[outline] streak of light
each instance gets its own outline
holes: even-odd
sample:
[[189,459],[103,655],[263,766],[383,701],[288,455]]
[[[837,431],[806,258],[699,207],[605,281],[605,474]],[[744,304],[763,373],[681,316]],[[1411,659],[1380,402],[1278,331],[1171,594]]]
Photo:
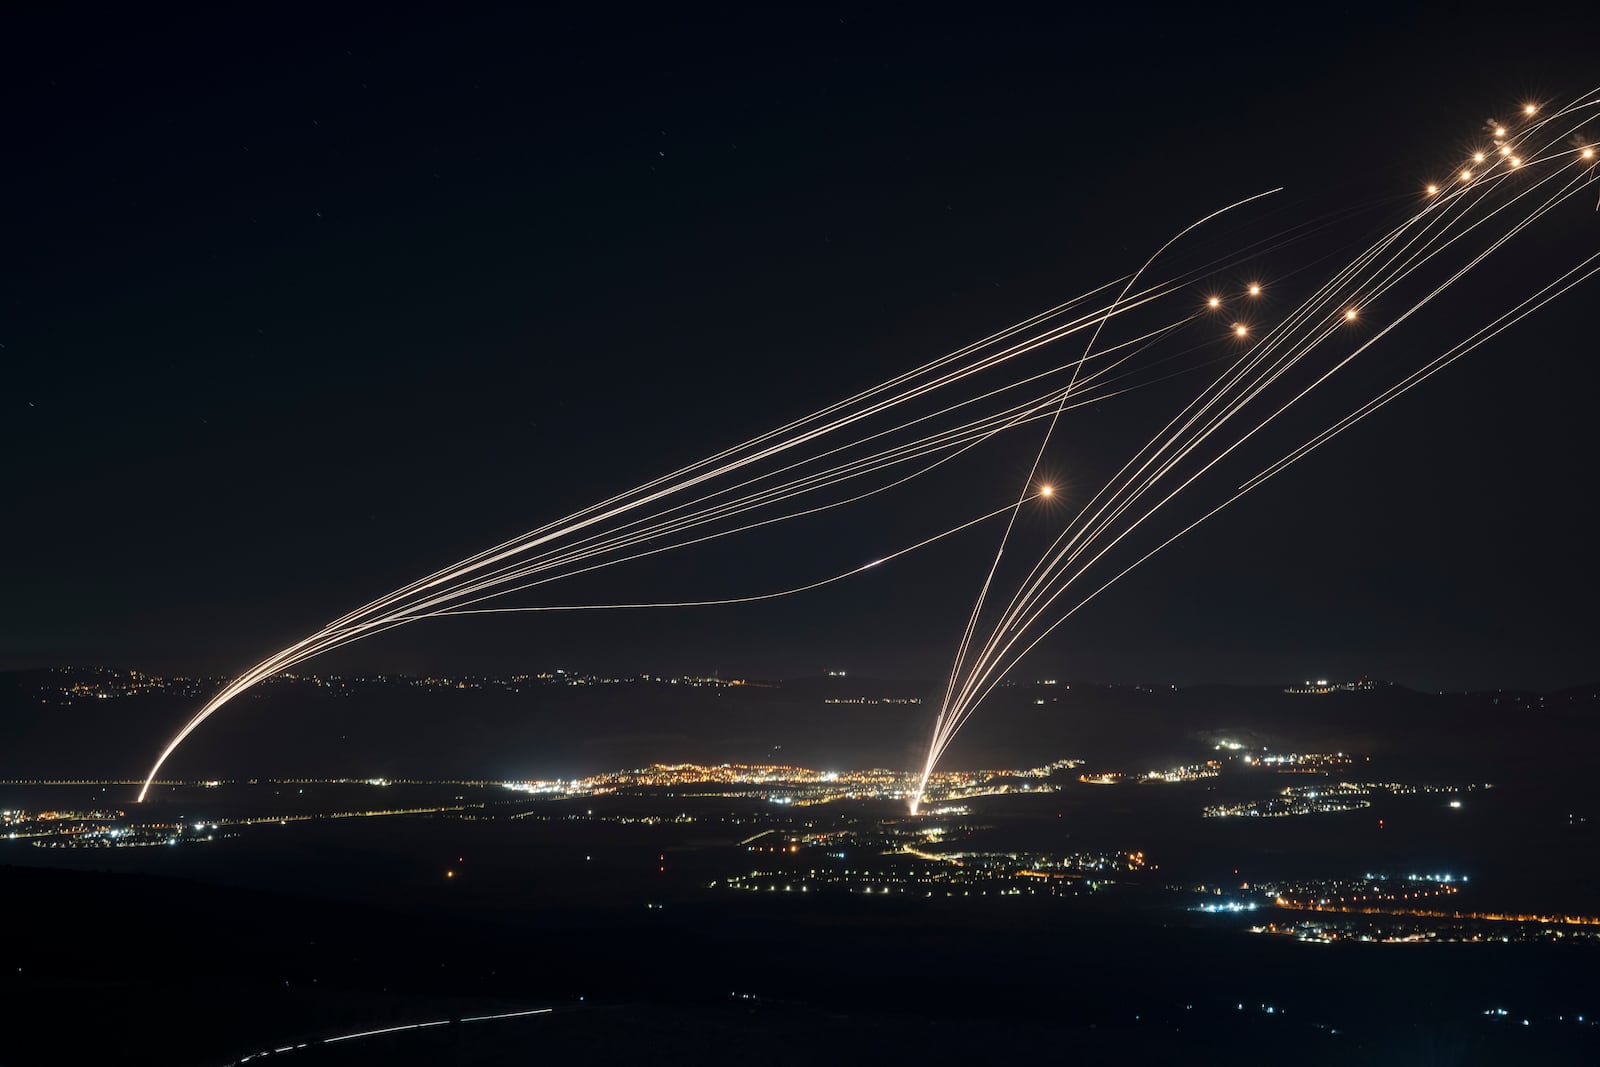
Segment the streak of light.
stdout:
[[[518,1011],[463,1017],[456,1019],[449,1018],[378,1028],[350,1033],[273,1048],[269,1054],[275,1056],[308,1048],[351,1041],[368,1039],[385,1035],[433,1029],[457,1023],[461,1025],[551,1014],[555,1008],[546,1007]],[[268,1053],[251,1053],[231,1062],[228,1067],[234,1067],[262,1057]]]
[[[1082,598],[1075,591],[1117,549],[1219,465],[1297,409],[1296,405],[1531,226],[1596,181],[1593,169],[1532,166],[1568,155],[1593,160],[1583,129],[1600,103],[1593,91],[1563,107],[1527,110],[1510,145],[1496,127],[1497,146],[1509,166],[1460,171],[1460,184],[1426,186],[1428,198],[1397,197],[1409,214],[1340,264],[1298,304],[1276,318],[1234,323],[1232,337],[1191,329],[1207,316],[1193,308],[1194,293],[1227,290],[1254,255],[1283,248],[1338,220],[1326,215],[1156,281],[1144,277],[1171,244],[1200,224],[1277,190],[1251,196],[1197,221],[1168,240],[1137,270],[764,433],[509,539],[382,595],[256,663],[223,686],[170,738],[138,792],[143,801],[162,767],[192,732],[233,699],[266,679],[334,649],[422,620],[477,614],[729,605],[800,595],[882,566],[1007,512],[1009,518],[958,645],[923,772],[924,784],[942,752],[983,700],[1039,641],[1110,584],[1186,532],[1464,354],[1594,273],[1565,274],[1440,357],[1390,387],[1263,468],[1236,493]],[[553,583],[809,518],[921,486],[993,442],[1043,422],[1044,433],[1019,491],[967,505],[965,521],[942,520],[905,546],[819,580],[748,595],[615,604],[527,603]],[[997,586],[1021,507],[1055,492],[1039,481],[1040,465],[1064,414],[1198,371],[1209,375],[1199,390],[1097,492],[1072,495],[1075,510],[1013,590]],[[1274,271],[1275,305],[1288,303],[1289,279],[1309,266]],[[1364,329],[1340,331],[1359,313]],[[1251,281],[1244,291],[1259,298],[1263,284]]]
[[[959,685],[941,706],[923,772],[923,786],[945,747],[983,698],[1040,640],[1105,588],[1224,507],[1459,356],[1597,272],[1580,265],[1412,378],[1407,379],[1270,466],[1233,496],[1139,558],[1052,621],[1045,617],[1054,603],[1103,556],[1192,483],[1380,339],[1544,215],[1588,185],[1588,178],[1558,186],[1541,201],[1532,199],[1533,188],[1474,215],[1498,189],[1500,178],[1485,178],[1467,201],[1465,191],[1430,205],[1387,235],[1270,331],[1216,384],[1168,426],[1177,432],[1163,440],[1160,434],[1146,448],[1147,459],[1136,459],[1094,497],[1033,570],[1002,614]],[[1291,368],[1315,355],[1329,338],[1325,308],[1338,287],[1354,288],[1366,303],[1403,282],[1512,209],[1524,211],[1431,290],[1352,353],[1338,359],[1308,386],[1279,403],[1259,424],[1227,444],[1142,513],[1130,511],[1136,501],[1175,473],[1178,463],[1263,396]],[[1570,117],[1594,108],[1592,93],[1554,117]],[[1334,317],[1352,322],[1357,310],[1349,305]],[[923,789],[914,792],[911,807],[916,811]]]

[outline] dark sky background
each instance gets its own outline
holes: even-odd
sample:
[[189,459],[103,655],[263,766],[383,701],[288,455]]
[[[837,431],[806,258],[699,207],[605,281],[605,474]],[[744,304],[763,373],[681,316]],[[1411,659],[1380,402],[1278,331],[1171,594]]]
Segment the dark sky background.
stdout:
[[[953,9],[600,12],[293,16],[276,7],[172,16],[7,15],[0,35],[7,124],[0,326],[6,515],[1,527],[0,668],[93,663],[174,671],[232,672],[394,585],[873,383],[1137,266],[1165,237],[1215,206],[1277,184],[1321,207],[1413,190],[1451,165],[1469,133],[1523,99],[1565,100],[1598,82],[1596,17],[1564,22],[1521,4],[1499,21],[1360,7],[1167,13],[1134,5],[1040,16],[981,5]],[[1129,578],[1041,646],[1034,673],[1095,680],[1252,681],[1365,674],[1428,687],[1553,687],[1597,678],[1593,290],[1588,288],[1476,353]],[[326,660],[326,669],[511,670],[551,667],[792,676],[839,668],[870,675],[937,676],[946,665],[994,541],[976,535],[821,594],[753,609],[425,623]],[[801,579],[781,538],[738,566],[756,589]],[[1078,454],[1116,451],[1110,410],[1069,429]],[[1582,208],[1561,217],[1581,247],[1600,239],[1598,216]],[[714,560],[689,576],[721,596]],[[898,543],[863,529],[861,556]]]

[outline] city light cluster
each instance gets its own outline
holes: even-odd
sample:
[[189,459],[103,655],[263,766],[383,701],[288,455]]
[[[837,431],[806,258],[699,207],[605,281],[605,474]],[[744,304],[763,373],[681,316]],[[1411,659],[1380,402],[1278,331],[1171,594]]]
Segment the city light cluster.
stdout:
[[[883,799],[904,800],[921,779],[915,772],[876,768],[860,770],[826,771],[784,765],[734,764],[655,764],[642,768],[607,772],[575,779],[545,779],[505,783],[506,788],[542,797],[585,797],[632,790],[671,789],[713,789],[726,796],[728,787],[743,787],[738,795],[760,798],[776,804],[800,806],[846,800]],[[1046,780],[1059,771],[1080,765],[1082,760],[1063,759],[1031,769],[948,771],[936,776],[925,790],[943,802],[1021,792],[1049,792],[1057,788]]]

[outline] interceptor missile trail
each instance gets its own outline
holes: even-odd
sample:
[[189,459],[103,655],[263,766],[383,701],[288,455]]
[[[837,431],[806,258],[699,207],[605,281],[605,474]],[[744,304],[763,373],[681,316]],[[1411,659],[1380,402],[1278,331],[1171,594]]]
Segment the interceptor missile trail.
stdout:
[[[1100,592],[1205,521],[1453,361],[1600,271],[1592,255],[1443,353],[1248,477],[1226,499],[1140,555],[1064,610],[1058,605],[1092,569],[1172,502],[1319,388],[1529,228],[1596,182],[1593,155],[1579,129],[1594,118],[1596,95],[1593,91],[1545,119],[1531,120],[1518,130],[1495,132],[1515,142],[1504,147],[1503,163],[1462,169],[1463,186],[1444,194],[1432,184],[1421,208],[1354,259],[1279,322],[1262,333],[1224,373],[1178,413],[1089,500],[1032,567],[968,660],[973,622],[961,639],[946,695],[936,717],[919,787],[910,804],[913,814],[939,758],[980,703],[1039,642]],[[1346,351],[1339,339],[1359,322],[1374,328]],[[1385,298],[1410,305],[1386,314],[1367,314]],[[1307,385],[1289,375],[1297,369],[1312,375]],[[1542,176],[1525,183],[1523,174],[1538,167]],[[1251,282],[1247,296],[1260,296],[1262,284]],[[1234,327],[1242,339],[1253,333],[1242,323]],[[1230,424],[1242,415],[1247,419],[1243,432]],[[973,620],[990,586],[985,582]],[[1221,298],[1212,295],[1207,306],[1217,309]]]
[[[159,769],[193,731],[238,695],[269,677],[334,649],[422,619],[448,616],[489,601],[580,574],[843,507],[909,483],[1016,427],[1205,367],[1168,368],[1172,361],[1208,347],[1203,340],[1172,353],[1154,347],[1181,334],[1197,320],[1187,303],[1188,287],[1205,271],[1233,266],[1225,260],[1131,293],[1125,279],[1115,280],[818,412],[477,554],[380,597],[260,662],[227,683],[167,742],[138,796],[143,799]],[[1161,320],[1133,339],[1096,350],[1069,365],[1027,359],[1051,345],[1142,307],[1155,311],[1175,302],[1185,306],[1178,316]],[[1318,225],[1312,222],[1247,247],[1240,256],[1295,241]],[[1116,303],[1098,308],[1092,298],[1119,283],[1123,290]],[[839,497],[836,492],[859,482],[867,487]],[[1078,372],[1076,384],[1059,381],[1069,369]]]
[[[1112,310],[1096,324],[1082,355],[1074,366],[1072,375],[1056,406],[1024,483],[1024,492],[1033,484],[1055,428],[1083,366],[1116,306],[1157,258],[1177,241],[1200,226],[1229,211],[1258,199],[1282,191],[1280,187],[1233,203],[1197,220],[1169,239],[1128,279],[1111,305]],[[949,706],[967,656],[974,630],[984,608],[986,598],[1015,525],[1016,517],[1024,497],[1020,497],[1003,532],[992,563],[977,596],[956,654],[941,708]],[[1252,286],[1252,293],[1259,293],[1259,287]],[[1207,303],[1215,306],[1218,301],[1214,298]],[[1039,491],[1049,496],[1047,487]]]
[[[1078,335],[1109,313],[1124,313],[1130,305],[1170,303],[1184,292],[1181,279],[1150,287],[1119,308],[1093,308],[1094,290],[864,392],[732,448],[461,561],[377,599],[256,664],[223,687],[173,736],[158,758],[138,796],[144,800],[157,771],[190,734],[225,704],[261,681],[330,650],[424,618],[433,618],[566,577],[841,507],[906,484],[1012,428],[1047,416],[1061,390],[1058,367],[1025,358],[1062,338]],[[1097,366],[1072,393],[1075,404],[1102,400],[1138,387],[1136,361],[1157,341],[1174,335],[1194,317],[1187,312],[1132,341],[1100,350],[1089,358]],[[977,395],[954,391],[970,382],[984,387]],[[991,373],[1013,369],[1026,373],[1008,378]],[[803,497],[811,500],[786,511],[784,506]],[[668,544],[641,548],[664,538]]]
[[[1248,242],[1208,262],[1146,280],[1183,229],[1139,269],[814,412],[463,559],[372,600],[258,662],[221,687],[169,740],[145,778],[140,801],[165,763],[192,733],[242,692],[319,655],[421,620],[494,613],[702,607],[781,599],[847,580],[1007,513],[1010,517],[958,645],[922,774],[924,785],[944,750],[988,694],[1044,636],[1129,569],[1480,344],[1594,273],[1573,268],[1432,361],[1397,366],[1392,382],[1316,433],[1257,461],[1226,499],[1185,526],[1172,507],[1222,478],[1210,471],[1262,444],[1264,430],[1287,422],[1300,403],[1523,232],[1595,182],[1594,139],[1580,134],[1597,107],[1593,93],[1562,109],[1546,109],[1503,127],[1482,160],[1453,160],[1460,180],[1438,179],[1404,220],[1361,248],[1291,310],[1269,317],[1292,289],[1291,276],[1321,267],[1322,256],[1269,276],[1255,273],[1254,256],[1289,251],[1312,235],[1349,224],[1355,210],[1324,215]],[[759,593],[685,596],[652,603],[528,603],[554,583],[823,514],[926,486],[961,509],[901,547],[825,577]],[[1058,493],[1037,477],[1057,426],[1070,411],[1197,375],[1198,390],[1098,491]],[[995,443],[1035,425],[1045,430],[1028,477],[1000,500],[962,502],[939,479]],[[1020,507],[1053,494],[1071,510],[1062,528],[1013,585],[1000,559],[1015,560],[1013,529]],[[1179,530],[1144,552],[1137,538],[1163,519]],[[1259,194],[1207,216],[1202,223],[1268,194]],[[1118,570],[1117,550],[1137,557]],[[1071,358],[1055,356],[1063,342],[1074,346]]]

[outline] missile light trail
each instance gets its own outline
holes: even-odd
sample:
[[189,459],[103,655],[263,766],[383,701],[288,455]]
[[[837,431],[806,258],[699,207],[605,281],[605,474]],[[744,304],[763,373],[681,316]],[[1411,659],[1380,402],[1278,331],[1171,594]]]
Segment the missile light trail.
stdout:
[[[923,772],[925,782],[951,742],[982,701],[1021,659],[1090,599],[1207,519],[1447,364],[1594,274],[1587,259],[1418,371],[1391,386],[1244,481],[1233,494],[1136,559],[1064,611],[1056,605],[1108,555],[1167,505],[1389,334],[1486,261],[1520,233],[1590,186],[1594,177],[1586,170],[1574,176],[1560,168],[1575,154],[1559,147],[1593,117],[1596,99],[1592,92],[1550,117],[1518,132],[1518,143],[1534,146],[1533,158],[1551,165],[1547,174],[1529,188],[1505,184],[1523,160],[1509,155],[1507,170],[1477,176],[1467,167],[1459,173],[1469,187],[1440,200],[1432,200],[1373,244],[1258,339],[1240,359],[1161,430],[1084,507],[1033,565],[968,663],[971,624],[958,647],[951,686],[937,716]],[[1338,351],[1329,322],[1355,322],[1358,303],[1369,306],[1414,285],[1420,294],[1350,352]],[[1242,433],[1227,430],[1231,421],[1250,410],[1260,412],[1260,419]],[[1312,373],[1308,384],[1290,385],[1297,367]],[[1241,340],[1252,332],[1240,322],[1234,329]],[[1252,282],[1246,292],[1258,296],[1262,284]],[[1185,461],[1199,466],[1185,474]],[[920,794],[909,805],[917,813]]]
[[[138,795],[144,801],[163,766],[201,725],[256,684],[326,653],[423,620],[511,613],[708,608],[800,596],[898,563],[929,546],[999,530],[998,546],[973,568],[978,591],[955,652],[921,774],[924,783],[963,725],[1023,657],[1093,597],[1177,539],[1447,365],[1591,276],[1588,260],[1502,294],[1506,310],[1440,353],[1412,353],[1386,340],[1446,293],[1485,272],[1502,250],[1594,186],[1590,125],[1598,103],[1592,91],[1561,107],[1524,107],[1518,122],[1494,127],[1499,155],[1478,148],[1451,162],[1418,194],[1355,206],[1266,232],[1262,206],[1278,189],[1254,193],[1179,228],[1135,269],[843,399],[466,557],[374,599],[258,661],[223,686],[174,733],[150,767]],[[692,590],[680,597],[607,601],[547,597],[548,587],[599,571],[647,566],[666,555],[737,538],[743,547],[775,527],[914,498],[949,513],[885,546],[863,525],[854,566],[794,577],[774,590]],[[1110,405],[1143,442],[1098,489],[1062,490],[1039,477],[1050,452],[1104,457],[1109,446],[1079,431],[1073,413]],[[1032,462],[1014,488],[952,492],[949,474],[1025,439]],[[1025,507],[1051,529],[1042,548],[1017,523]],[[1406,206],[1373,235],[1362,220],[1396,202]],[[1347,251],[1297,256],[1312,242],[1335,238]],[[1343,406],[1332,418],[1313,411],[1312,395]],[[1377,390],[1358,379],[1379,367]],[[1197,228],[1209,242],[1185,252]],[[1140,210],[1169,212],[1166,201]]]

